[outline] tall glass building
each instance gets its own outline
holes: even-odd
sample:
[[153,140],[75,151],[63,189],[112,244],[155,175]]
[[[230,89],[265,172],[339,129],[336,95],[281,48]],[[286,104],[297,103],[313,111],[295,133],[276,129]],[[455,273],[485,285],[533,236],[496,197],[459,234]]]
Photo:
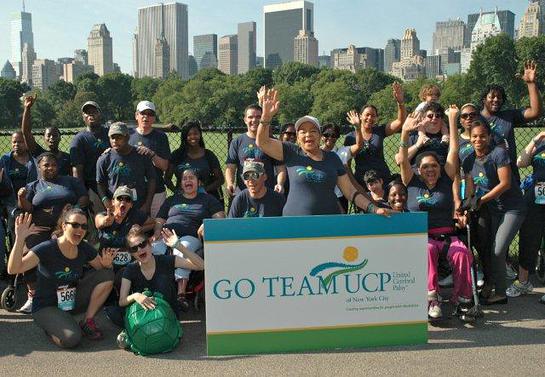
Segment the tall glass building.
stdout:
[[193,37],[193,55],[197,63],[198,69],[209,68],[217,68],[218,50],[218,43],[217,34],[207,34],[205,35],[197,35]]
[[13,13],[11,19],[11,63],[18,77],[20,77],[22,69],[21,65],[22,61],[22,55],[21,55],[25,43],[33,49],[34,45],[32,27],[32,18],[31,13],[25,12],[24,10],[21,12]]
[[308,1],[292,1],[292,2],[268,5],[264,6],[264,27],[265,67],[273,69],[283,64],[294,60],[294,40],[301,29],[312,34],[314,31],[314,4]]

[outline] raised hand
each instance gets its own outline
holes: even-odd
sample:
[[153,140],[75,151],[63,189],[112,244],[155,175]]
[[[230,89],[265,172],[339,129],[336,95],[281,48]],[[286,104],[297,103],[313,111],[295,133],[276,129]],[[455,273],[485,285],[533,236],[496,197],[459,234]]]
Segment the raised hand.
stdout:
[[402,87],[400,83],[396,81],[392,84],[393,94],[394,97],[397,103],[400,104],[404,103],[404,92]]
[[163,240],[168,247],[174,248],[179,240],[177,235],[175,231],[167,228],[163,228],[161,232],[161,233]]
[[34,93],[36,94],[26,96],[25,95],[23,104],[25,109],[30,109],[33,105],[35,102],[37,98],[37,93]]
[[543,131],[541,132],[532,139],[536,142],[543,142],[541,141],[545,140],[545,131]]
[[537,65],[534,60],[530,60],[525,62],[524,71],[522,78],[526,83],[535,83],[536,79],[536,75]]
[[360,116],[358,112],[354,110],[350,110],[352,111],[347,112],[347,116],[346,119],[351,125],[355,126],[359,126],[361,121]]
[[417,130],[421,125],[422,118],[422,114],[420,113],[414,114],[416,113],[413,113],[408,116],[407,117],[402,127],[402,129],[408,132],[411,132]]
[[106,267],[110,267],[111,266],[116,255],[118,250],[120,250],[117,248],[106,248],[102,250],[102,254],[101,258],[102,262],[102,265]]
[[259,90],[256,94],[257,94],[258,102],[259,105],[262,105],[264,97],[265,97],[267,93],[267,89],[266,86],[261,86]]
[[267,122],[271,120],[275,116],[279,110],[280,103],[278,99],[278,91],[274,88],[268,90],[263,99],[262,108],[263,109],[262,113],[261,120]]
[[29,236],[49,229],[47,227],[37,226],[32,223],[32,214],[28,213],[23,213],[18,215],[15,221],[15,232],[16,238],[25,239]]
[[448,114],[449,118],[454,119],[458,118],[459,110],[456,104],[451,104],[448,110]]

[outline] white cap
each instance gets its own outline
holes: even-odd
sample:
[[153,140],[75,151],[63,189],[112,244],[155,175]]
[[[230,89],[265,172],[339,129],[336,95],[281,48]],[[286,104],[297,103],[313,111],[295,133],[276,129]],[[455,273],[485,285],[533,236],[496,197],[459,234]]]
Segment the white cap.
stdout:
[[312,116],[308,115],[307,115],[300,118],[296,121],[295,126],[296,131],[298,131],[299,127],[304,123],[308,122],[311,123],[317,127],[319,132],[321,132],[321,127],[320,123],[318,119]]
[[155,113],[156,111],[155,106],[152,102],[148,101],[140,101],[137,106],[137,112],[142,112],[146,110],[151,110]]

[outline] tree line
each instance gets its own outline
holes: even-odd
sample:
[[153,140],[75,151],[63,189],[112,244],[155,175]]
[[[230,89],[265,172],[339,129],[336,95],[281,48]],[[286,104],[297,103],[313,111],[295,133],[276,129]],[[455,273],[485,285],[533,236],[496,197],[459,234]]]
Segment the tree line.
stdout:
[[[73,84],[62,81],[58,81],[44,92],[38,93],[38,99],[32,110],[33,124],[36,129],[54,125],[63,128],[81,127],[80,105],[89,99],[99,102],[106,120],[133,120],[136,102],[145,99],[151,100],[156,104],[159,120],[163,123],[181,124],[189,119],[199,119],[203,125],[212,127],[243,126],[242,113],[246,105],[256,102],[256,93],[262,85],[274,86],[278,89],[282,105],[277,120],[281,124],[291,122],[306,114],[312,114],[323,122],[345,124],[346,112],[351,109],[359,109],[365,104],[374,104],[378,109],[381,122],[385,122],[396,118],[396,107],[390,84],[399,79],[371,68],[354,72],[315,67],[299,63],[291,62],[273,71],[259,67],[241,75],[226,75],[216,69],[205,69],[198,72],[191,80],[183,81],[175,73],[163,80],[151,78],[137,78],[121,73],[110,73],[100,77],[93,73],[87,73],[77,78]],[[420,102],[418,95],[421,86],[427,83],[436,83],[442,90],[441,104],[455,103],[459,105],[470,101],[479,104],[481,93],[485,86],[492,83],[501,85],[506,89],[508,105],[518,107],[527,105],[528,101],[526,88],[523,81],[515,77],[523,71],[523,65],[526,60],[535,60],[538,65],[538,85],[542,93],[545,82],[545,36],[525,38],[513,42],[505,33],[490,38],[474,52],[468,73],[451,76],[444,81],[422,79],[415,81],[403,83],[406,103],[410,110]],[[31,90],[27,85],[16,81],[0,78],[0,130],[18,129],[22,112],[21,96]]]

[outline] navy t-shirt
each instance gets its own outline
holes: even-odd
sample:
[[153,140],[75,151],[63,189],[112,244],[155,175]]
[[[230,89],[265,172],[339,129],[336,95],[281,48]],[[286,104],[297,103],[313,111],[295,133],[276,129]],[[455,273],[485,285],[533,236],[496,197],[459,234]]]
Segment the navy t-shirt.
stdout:
[[[365,187],[365,183],[363,178],[365,173],[370,170],[375,170],[380,178],[383,179],[384,184],[386,184],[390,181],[391,173],[384,157],[384,140],[386,137],[386,125],[378,125],[372,127],[372,137],[368,140],[364,140],[364,145],[360,152],[354,157],[355,165],[355,171],[354,176],[359,183]],[[350,146],[356,144],[355,131],[353,131],[346,135],[344,143],[345,146]]]
[[[435,152],[438,156],[441,167],[445,165],[448,152],[448,144],[441,143],[442,134],[439,132],[434,134],[432,133],[426,133],[426,135],[429,139],[428,142],[418,149],[416,155],[412,158],[410,162],[412,167],[416,169],[416,157],[421,153],[430,151]],[[415,145],[417,141],[419,136],[417,131],[410,133],[409,142],[409,146]]]
[[452,188],[453,182],[449,177],[443,174],[439,179],[434,187],[430,190],[418,174],[414,174],[408,186],[408,193],[407,206],[410,212],[423,211],[428,212],[428,229],[443,227],[453,227],[453,214],[454,206]]
[[[136,208],[132,207],[128,212],[120,224],[114,220],[111,226],[98,229],[98,237],[100,244],[100,249],[107,248],[125,248],[125,239],[131,227],[136,224],[142,226],[146,221],[148,217],[145,213]],[[104,211],[102,214],[107,215]]]
[[[167,160],[171,158],[170,148],[167,135],[162,131],[154,129],[147,135],[143,135],[137,132],[136,129],[130,129],[129,143],[134,146],[144,146],[155,152],[160,157]],[[161,169],[154,167],[155,171],[156,185],[155,193],[161,193],[165,191],[164,177],[164,173]]]
[[520,177],[518,169],[516,165],[517,153],[517,146],[515,141],[514,126],[527,123],[528,122],[524,117],[524,113],[526,109],[510,109],[508,110],[503,110],[490,117],[485,117],[491,127],[493,139],[497,146],[505,145],[507,147],[511,165],[515,178],[514,184],[520,184]]
[[87,195],[87,191],[82,183],[79,179],[69,176],[58,176],[55,180],[51,181],[40,179],[26,185],[27,192],[26,199],[33,205],[33,222],[37,225],[53,228],[57,225],[57,221],[60,216],[65,205],[70,204],[75,205],[81,197]]
[[274,165],[279,165],[281,163],[265,154],[261,149],[257,147],[255,138],[250,138],[245,132],[230,143],[226,164],[233,164],[237,165],[236,183],[240,190],[245,190],[245,185],[242,179],[242,174],[244,161],[251,159],[262,162],[264,164],[265,172],[267,175],[267,179],[265,185],[272,190],[276,184],[276,181],[274,171]]
[[35,312],[43,308],[58,305],[57,298],[57,288],[64,285],[75,286],[79,280],[83,277],[83,266],[97,256],[97,251],[84,240],[77,246],[78,252],[76,259],[69,259],[64,256],[60,250],[56,239],[51,239],[41,243],[31,249],[39,259],[37,274],[36,290],[33,298],[32,311]]
[[156,178],[154,168],[150,158],[138,153],[135,148],[131,148],[130,152],[125,155],[120,154],[113,149],[100,156],[96,165],[96,181],[107,185],[111,198],[117,187],[124,185],[136,189],[137,195],[136,207],[140,208],[146,200],[147,190],[147,182]]
[[11,180],[4,167],[2,159],[0,161],[0,169],[4,168],[4,170],[0,176],[0,202],[3,205],[13,200],[14,200],[14,195],[13,188]]
[[165,227],[174,230],[179,237],[189,235],[197,238],[197,231],[205,218],[212,218],[213,215],[224,210],[224,206],[212,195],[205,193],[198,193],[196,197],[192,199],[186,198],[181,193],[177,193],[165,200],[156,217],[166,220]]
[[[174,167],[174,171],[177,181],[176,187],[180,187],[181,178],[184,171],[188,169],[191,169],[196,171],[202,180],[203,186],[209,185],[213,179],[212,173],[214,169],[219,169],[221,170],[219,161],[213,152],[205,150],[205,156],[195,159],[191,158],[185,154],[184,155],[179,148],[172,153],[170,161]],[[215,192],[208,192],[217,198],[220,199],[217,191]]]
[[534,154],[532,158],[531,165],[533,169],[532,177],[533,177],[531,186],[526,189],[525,188],[524,197],[529,203],[535,203],[535,189],[536,183],[545,183],[545,141],[540,141],[539,143],[535,144],[536,148]]
[[12,184],[14,194],[17,195],[19,189],[25,186],[26,184],[36,180],[38,176],[37,169],[34,159],[30,157],[26,164],[20,164],[13,156],[13,152],[8,152],[2,156],[0,160],[2,165],[4,168],[4,172],[9,178]]
[[[70,156],[67,152],[59,151],[56,155],[57,161],[58,175],[72,175]],[[41,154],[51,151],[46,150],[40,145],[36,143],[36,147],[33,153],[32,152],[33,157],[37,158]]]
[[108,128],[104,126],[99,126],[94,133],[88,130],[84,130],[75,135],[70,146],[70,159],[72,166],[83,165],[83,179],[87,188],[92,188],[96,193],[96,163],[99,157],[109,146]]
[[470,141],[470,139],[466,139],[461,136],[459,136],[459,157],[460,163],[464,163],[463,162],[474,150],[473,146]]
[[143,275],[139,264],[136,262],[129,263],[123,271],[123,278],[129,280],[131,283],[130,293],[142,293],[146,290],[161,293],[167,302],[172,306],[174,306],[176,302],[177,292],[174,278],[175,264],[175,256],[171,255],[154,255],[156,265],[154,274],[150,280],[149,280]]
[[[511,162],[507,151],[501,147],[496,147],[487,155],[482,159],[477,158],[474,152],[466,158],[463,164],[463,168],[465,175],[470,174],[473,179],[476,196],[481,197],[487,193],[499,184],[498,172],[498,168],[510,165]],[[522,194],[519,186],[512,172],[510,189],[501,194],[499,198],[489,202],[492,207],[501,211],[517,209],[522,209],[523,205]]]
[[323,161],[315,161],[307,156],[299,146],[291,143],[282,142],[283,149],[284,161],[286,165],[290,182],[290,191],[287,200],[283,210],[283,215],[288,216],[320,215],[327,214],[339,214],[340,210],[334,190],[339,176],[346,174],[346,171],[339,157],[335,152],[327,151],[322,151],[323,155]]
[[265,195],[259,199],[251,197],[247,189],[245,189],[234,198],[229,211],[228,217],[232,218],[267,217],[282,216],[282,211],[286,201],[284,196],[272,190],[268,189]]

